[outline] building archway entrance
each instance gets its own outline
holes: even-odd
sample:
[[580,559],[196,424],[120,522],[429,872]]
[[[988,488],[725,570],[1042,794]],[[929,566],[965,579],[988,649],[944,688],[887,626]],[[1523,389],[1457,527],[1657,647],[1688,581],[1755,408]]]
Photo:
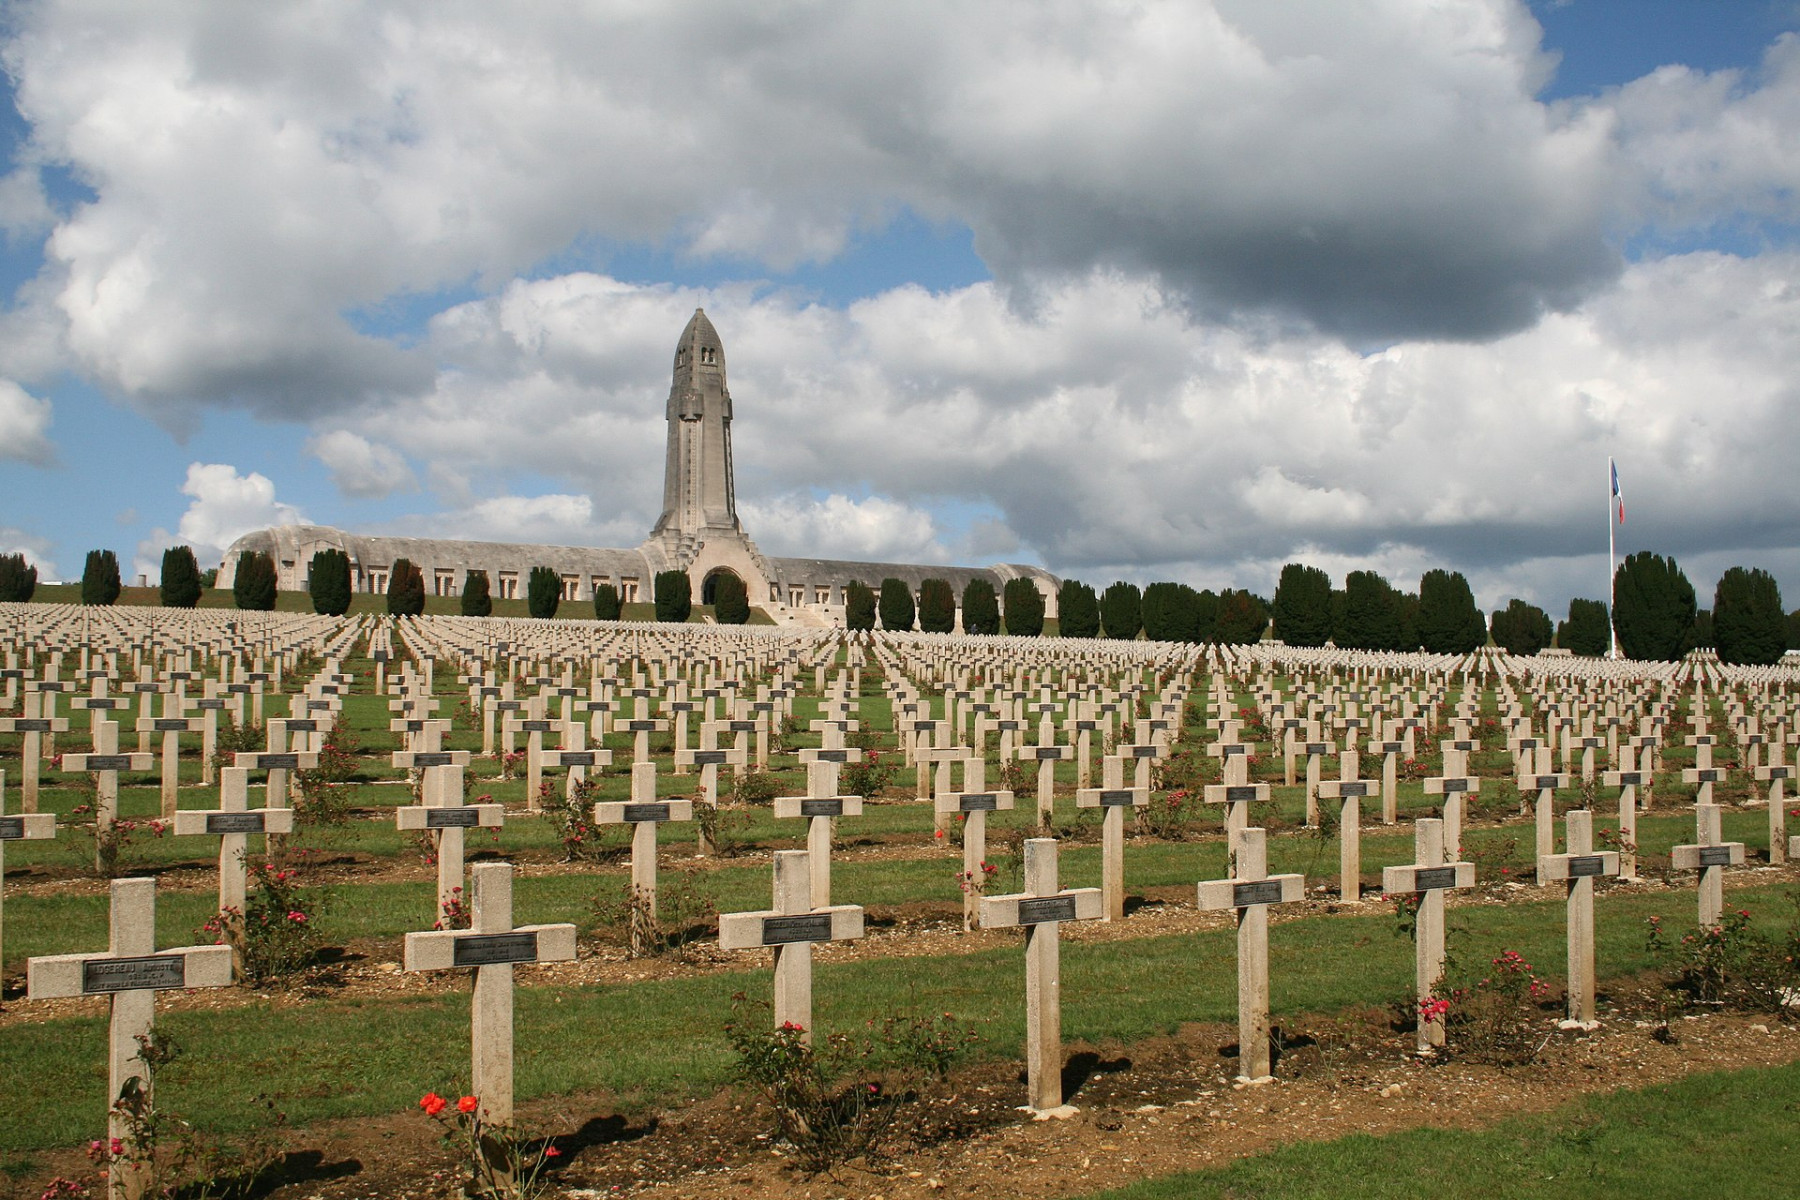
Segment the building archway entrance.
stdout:
[[704,578],[702,583],[700,603],[704,605],[712,605],[716,603],[716,597],[718,580],[723,576],[728,576],[741,581],[741,577],[734,571],[725,567],[719,567],[709,572]]

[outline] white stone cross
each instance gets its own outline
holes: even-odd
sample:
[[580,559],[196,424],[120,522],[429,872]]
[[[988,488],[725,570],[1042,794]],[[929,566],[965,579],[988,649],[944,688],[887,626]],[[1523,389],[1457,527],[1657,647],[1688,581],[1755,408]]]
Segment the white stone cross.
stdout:
[[1786,780],[1794,777],[1794,767],[1779,762],[1784,750],[1778,742],[1770,745],[1771,762],[1753,769],[1756,781],[1768,783],[1769,849],[1771,865],[1784,865],[1787,859],[1787,846],[1784,786]]
[[1319,790],[1322,774],[1322,758],[1338,750],[1332,742],[1311,740],[1296,743],[1293,749],[1306,757],[1305,802],[1305,824],[1315,827],[1318,823],[1318,808]]
[[1714,785],[1725,781],[1728,773],[1725,768],[1707,765],[1698,767],[1683,769],[1681,776],[1683,783],[1697,784],[1696,805],[1709,805],[1713,803]]
[[1745,861],[1745,845],[1741,842],[1724,843],[1721,839],[1721,806],[1713,804],[1696,804],[1697,844],[1677,845],[1671,849],[1672,865],[1676,870],[1698,870],[1698,924],[1709,928],[1720,924],[1723,910],[1723,867],[1742,865]]
[[1475,866],[1467,862],[1446,862],[1443,821],[1424,817],[1415,823],[1415,864],[1383,868],[1383,891],[1389,895],[1419,894],[1420,898],[1414,929],[1418,1015],[1417,1047],[1421,1055],[1444,1043],[1444,1025],[1441,1015],[1428,1015],[1424,1008],[1441,981],[1445,962],[1445,928],[1444,891],[1472,887],[1475,882]]
[[1549,747],[1540,747],[1537,752],[1539,772],[1518,776],[1516,786],[1523,796],[1535,792],[1535,858],[1541,860],[1554,851],[1554,791],[1571,786],[1572,776],[1566,773],[1556,773],[1546,770],[1551,753]]
[[1249,827],[1249,804],[1268,801],[1271,791],[1270,784],[1229,783],[1205,786],[1203,796],[1207,804],[1222,804],[1226,806],[1225,826],[1228,845],[1228,864],[1234,864],[1243,830]]
[[45,736],[68,731],[68,718],[35,716],[29,711],[36,707],[39,693],[27,693],[25,698],[26,716],[0,718],[0,732],[22,734],[22,748],[21,803],[24,813],[36,813],[38,806],[38,791]]
[[942,792],[935,797],[934,808],[941,819],[959,813],[962,818],[964,932],[973,929],[979,917],[979,901],[986,878],[986,819],[989,812],[1014,809],[1015,797],[1011,791],[984,791],[985,773],[983,761],[975,757],[966,763],[963,792]]
[[1108,755],[1103,764],[1103,787],[1078,789],[1075,802],[1079,808],[1099,808],[1103,810],[1102,833],[1102,893],[1105,921],[1123,920],[1125,896],[1123,862],[1123,822],[1126,809],[1147,807],[1151,796],[1147,788],[1127,788],[1123,786],[1123,758]]
[[29,958],[27,962],[29,1000],[92,995],[110,995],[108,1137],[126,1143],[125,1154],[114,1158],[108,1192],[116,1200],[140,1200],[151,1182],[136,1163],[150,1148],[132,1145],[132,1126],[114,1106],[129,1085],[148,1101],[152,1085],[150,1065],[141,1057],[142,1041],[153,1035],[155,991],[228,986],[232,979],[232,950],[227,946],[186,946],[159,952],[155,949],[156,880],[148,878],[114,879],[110,886],[110,948],[106,954],[73,954]]
[[476,864],[472,872],[472,927],[468,930],[437,930],[406,934],[403,967],[408,972],[475,967],[471,1030],[472,1039],[471,1082],[483,1122],[502,1126],[513,1119],[513,969],[515,964],[574,961],[576,957],[576,928],[572,923],[513,927],[513,866],[507,863]]
[[[673,758],[676,765],[701,767],[699,787],[701,801],[717,808],[720,804],[718,770],[721,765],[730,765],[741,772],[748,763],[748,751],[745,747],[717,748],[702,747],[696,750],[677,750]],[[714,848],[703,827],[699,835],[697,851],[702,855],[710,854]],[[703,725],[702,736],[705,741],[715,726],[711,721]]]
[[248,770],[231,766],[220,773],[220,809],[212,811],[191,810],[176,812],[172,832],[178,836],[215,836],[220,838],[218,889],[220,914],[234,912],[241,918],[245,913],[247,893],[247,839],[250,834],[291,833],[294,825],[293,810],[285,808],[268,808],[253,810],[247,808]]
[[[94,774],[96,785],[95,815],[97,832],[104,834],[110,831],[117,819],[118,807],[118,775],[121,770],[148,771],[155,765],[153,754],[117,753],[119,725],[111,721],[100,721],[94,728],[95,753],[62,755],[62,770],[69,773],[86,772]],[[105,852],[101,843],[109,839],[103,836],[96,836],[96,863]]]
[[1648,784],[1649,778],[1644,772],[1637,770],[1611,770],[1601,773],[1602,786],[1619,788],[1618,835],[1620,844],[1619,877],[1634,880],[1637,876],[1637,857],[1634,850],[1636,843],[1637,788]]
[[810,903],[811,882],[807,851],[776,851],[774,856],[773,909],[719,915],[720,947],[724,950],[771,948],[774,952],[774,1021],[777,1028],[790,1024],[800,1029],[803,1042],[812,1043],[812,944],[860,938],[864,930],[864,909],[854,905],[837,905],[816,909]]
[[[49,813],[24,813],[9,816],[5,815],[5,773],[0,770],[0,905],[3,905],[4,865],[4,846],[7,841],[53,839],[56,835],[56,815]],[[0,949],[3,949],[3,907],[0,907]]]
[[1028,1108],[1040,1117],[1066,1117],[1076,1110],[1063,1104],[1061,1034],[1059,924],[1064,921],[1097,919],[1102,915],[1102,898],[1098,888],[1058,889],[1057,842],[1049,838],[1032,838],[1024,842],[1024,893],[981,898],[982,928],[1025,927]]
[[586,779],[586,771],[612,764],[613,756],[611,750],[586,748],[584,727],[577,723],[566,727],[565,735],[571,743],[569,747],[553,751],[544,751],[539,758],[543,766],[566,768],[568,772],[564,792],[571,800]]
[[161,811],[164,818],[174,818],[178,806],[177,793],[179,774],[179,740],[182,733],[204,733],[205,720],[199,717],[189,718],[166,715],[162,717],[139,717],[135,727],[141,735],[157,732],[163,733],[161,749]]
[[[254,752],[235,752],[232,766],[253,770],[265,770],[265,806],[269,808],[288,808],[287,775],[289,771],[312,770],[318,767],[318,752],[275,750]],[[285,740],[285,731],[275,732],[282,722],[273,719],[268,724],[271,739]]]
[[[541,811],[542,756],[544,734],[559,729],[559,723],[535,716],[523,719],[510,717],[505,722],[505,730],[509,737],[521,732],[527,733],[526,799],[528,810],[534,812]],[[534,699],[531,704],[541,706],[541,700]]]
[[863,798],[858,796],[808,794],[804,797],[776,797],[773,802],[773,816],[778,819],[804,818],[808,820],[807,848],[811,877],[810,900],[814,909],[829,907],[831,892],[830,869],[835,820],[840,817],[863,815]]
[[1480,781],[1478,777],[1464,775],[1446,776],[1423,779],[1423,793],[1430,795],[1440,795],[1444,797],[1442,808],[1447,862],[1460,858],[1464,800],[1466,796],[1479,791]]
[[464,806],[464,774],[470,755],[465,751],[401,752],[393,753],[393,766],[424,770],[423,805],[405,805],[395,809],[396,826],[400,831],[429,831],[436,840],[437,875],[436,922],[442,925],[456,906],[464,903],[465,830],[472,828],[498,828],[504,825],[504,805],[496,804]]
[[1366,747],[1368,753],[1383,755],[1382,786],[1382,822],[1389,825],[1397,823],[1398,817],[1397,792],[1397,758],[1405,749],[1405,743],[1399,739],[1370,740]]
[[[596,824],[628,824],[632,825],[631,882],[635,903],[641,906],[647,923],[655,922],[657,907],[658,825],[671,821],[689,821],[693,819],[693,802],[686,800],[657,801],[656,796],[656,764],[648,761],[632,763],[631,800],[627,802],[597,802],[592,812]],[[648,948],[649,928],[634,920],[628,933],[633,953],[645,953]]]
[[1566,814],[1566,853],[1541,857],[1537,871],[1540,882],[1566,881],[1568,892],[1567,932],[1568,1014],[1562,1028],[1589,1030],[1595,1028],[1595,943],[1593,892],[1595,877],[1618,875],[1621,866],[1617,852],[1592,852],[1592,813],[1586,810],[1572,810]]
[[1074,746],[1051,742],[1020,746],[1016,752],[1018,759],[1025,761],[1035,761],[1038,767],[1036,796],[1038,820],[1040,826],[1047,829],[1052,824],[1054,799],[1054,775],[1057,763],[1074,757]]
[[1318,794],[1324,799],[1340,800],[1339,830],[1340,850],[1340,901],[1346,903],[1361,903],[1360,814],[1361,800],[1378,795],[1381,784],[1375,780],[1355,779],[1335,781],[1321,781]]
[[1304,875],[1297,874],[1267,875],[1266,831],[1254,826],[1243,831],[1235,872],[1231,878],[1198,883],[1198,906],[1202,911],[1237,910],[1238,942],[1239,1060],[1241,1079],[1253,1083],[1271,1078],[1269,1004],[1268,905],[1297,902],[1304,899]]

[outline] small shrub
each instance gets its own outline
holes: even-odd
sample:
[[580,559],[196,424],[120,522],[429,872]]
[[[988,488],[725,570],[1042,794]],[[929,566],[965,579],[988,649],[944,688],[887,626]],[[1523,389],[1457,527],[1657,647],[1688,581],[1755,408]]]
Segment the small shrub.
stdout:
[[322,943],[317,923],[316,902],[297,883],[298,873],[291,869],[278,869],[267,862],[251,866],[245,912],[227,910],[214,916],[201,928],[201,936],[211,936],[216,944],[230,945],[242,980],[254,987],[289,982],[312,965]]
[[869,1022],[861,1038],[836,1032],[809,1046],[804,1028],[788,1022],[773,1030],[768,1005],[748,1002],[741,993],[733,998],[733,1021],[725,1027],[735,1055],[733,1070],[736,1080],[758,1092],[773,1108],[780,1133],[796,1151],[802,1169],[819,1173],[855,1159],[876,1155],[909,1100],[930,1084],[944,1079],[956,1060],[976,1038],[960,1028],[952,1014],[929,1018],[902,1015]]
[[317,768],[297,771],[294,776],[300,794],[296,809],[296,819],[302,826],[339,826],[348,821],[353,810],[347,785],[357,772],[361,748],[353,732],[342,721],[328,731],[320,749]]
[[845,762],[840,771],[840,788],[844,794],[872,799],[883,795],[900,768],[897,764],[884,758],[881,754],[872,749],[866,749],[861,761]]
[[[264,1177],[282,1161],[281,1131],[287,1120],[267,1095],[259,1095],[254,1102],[268,1117],[238,1146],[196,1129],[168,1106],[154,1107],[144,1079],[134,1075],[124,1083],[110,1110],[125,1125],[126,1137],[89,1143],[88,1159],[106,1170],[134,1170],[146,1197],[204,1197],[216,1200],[262,1194]],[[140,1058],[153,1078],[163,1083],[179,1078],[183,1050],[167,1033],[155,1032],[137,1037]],[[44,1195],[67,1197],[90,1196],[84,1185],[59,1178]]]
[[715,902],[699,888],[700,872],[680,870],[659,873],[654,914],[647,895],[628,880],[621,881],[617,891],[596,896],[590,905],[599,926],[618,935],[631,957],[658,957],[666,954],[685,962],[691,946],[702,939],[715,922],[718,912]]
[[562,847],[565,862],[601,861],[618,853],[619,848],[592,819],[593,802],[598,783],[591,777],[578,784],[569,795],[559,792],[548,779],[540,785],[540,807],[543,814],[550,822]]
[[745,806],[768,806],[781,791],[780,782],[773,773],[747,768],[736,773],[730,797],[732,803]]
[[1440,987],[1434,996],[1421,1004],[1421,1016],[1441,1015],[1445,1021],[1446,1051],[1466,1060],[1498,1066],[1521,1065],[1533,1061],[1549,1039],[1553,1030],[1541,1008],[1551,995],[1550,987],[1536,976],[1531,965],[1517,951],[1507,950],[1493,958],[1482,977],[1455,987]]
[[1181,840],[1201,834],[1205,807],[1200,793],[1178,789],[1170,791],[1152,791],[1147,807],[1133,809],[1138,829],[1163,840]]
[[[1785,1013],[1800,984],[1800,923],[1791,923],[1781,938],[1771,938],[1752,927],[1748,910],[1727,910],[1718,925],[1695,927],[1672,940],[1658,917],[1647,918],[1646,946],[1657,960],[1667,989],[1678,994],[1686,1005],[1737,1008],[1752,1011]],[[1800,905],[1800,891],[1791,896]]]
[[549,1194],[553,1181],[548,1174],[562,1154],[551,1139],[526,1135],[514,1123],[495,1123],[485,1120],[479,1097],[465,1094],[454,1103],[430,1091],[418,1101],[422,1111],[442,1127],[444,1141],[468,1174],[461,1194],[480,1200],[529,1200]]

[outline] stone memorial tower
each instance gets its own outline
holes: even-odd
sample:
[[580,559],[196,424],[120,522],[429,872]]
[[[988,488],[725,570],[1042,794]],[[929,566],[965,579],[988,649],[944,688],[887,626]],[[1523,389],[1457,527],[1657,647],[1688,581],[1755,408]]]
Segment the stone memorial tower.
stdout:
[[666,405],[667,439],[662,513],[642,547],[644,554],[694,576],[696,601],[711,602],[712,582],[720,571],[728,571],[741,577],[753,602],[762,602],[774,573],[742,528],[736,509],[731,439],[732,405],[721,338],[702,309],[696,309],[680,336],[674,356],[672,384]]

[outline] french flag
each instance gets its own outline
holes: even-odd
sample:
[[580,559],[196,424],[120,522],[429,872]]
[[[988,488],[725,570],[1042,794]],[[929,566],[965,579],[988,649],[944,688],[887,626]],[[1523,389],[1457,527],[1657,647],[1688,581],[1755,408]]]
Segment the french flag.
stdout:
[[1609,457],[1609,464],[1611,484],[1611,496],[1616,503],[1618,524],[1623,524],[1625,517],[1625,512],[1616,464]]

